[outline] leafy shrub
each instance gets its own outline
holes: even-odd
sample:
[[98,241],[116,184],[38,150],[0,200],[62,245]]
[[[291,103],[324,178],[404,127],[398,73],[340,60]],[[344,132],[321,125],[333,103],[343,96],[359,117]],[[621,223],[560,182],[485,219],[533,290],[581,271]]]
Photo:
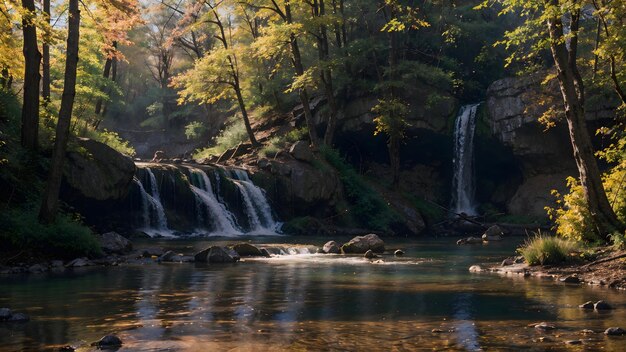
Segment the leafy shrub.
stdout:
[[427,223],[431,225],[439,222],[445,219],[446,215],[446,211],[439,207],[431,203],[424,199],[417,197],[410,197],[411,202],[413,205],[425,219]]
[[290,145],[296,142],[301,140],[305,140],[308,136],[308,129],[305,127],[298,129],[294,129],[282,136],[274,137],[270,139],[268,144],[261,149],[260,154],[265,157],[273,157],[280,151],[284,149]]
[[207,128],[202,122],[198,121],[194,121],[185,126],[185,134],[188,140],[189,139],[195,139],[199,138],[203,135],[209,130]]
[[34,254],[66,259],[70,259],[82,256],[96,256],[101,254],[100,246],[90,229],[82,225],[79,221],[66,214],[59,214],[55,223],[47,225],[40,224],[35,210],[39,208],[33,203],[29,210],[23,209],[14,209],[3,211],[0,215],[0,242],[6,244],[5,249],[11,249],[21,251],[29,251]]
[[220,155],[227,150],[235,147],[241,143],[248,140],[248,135],[243,120],[238,119],[229,125],[216,137],[215,144],[213,147],[206,148],[196,151],[194,158],[198,159],[207,158],[213,155]]
[[360,223],[372,229],[387,231],[392,224],[398,220],[398,216],[387,204],[366,182],[361,175],[358,174],[355,169],[342,158],[336,150],[329,148],[321,148],[320,150],[325,159],[338,171],[347,196],[352,217]]
[[572,177],[568,177],[567,182],[570,192],[563,196],[556,191],[551,192],[557,197],[557,208],[553,208],[547,207],[548,215],[555,221],[557,234],[563,237],[574,241],[593,242],[600,239],[595,230],[591,216],[587,207],[583,192],[583,189],[578,180]]
[[573,241],[551,236],[546,236],[539,233],[532,238],[528,240],[517,250],[524,258],[529,265],[550,265],[562,263],[566,261],[570,258],[570,254],[579,248],[577,244]]
[[123,154],[130,156],[134,156],[136,153],[135,149],[131,146],[129,142],[124,140],[116,132],[105,130],[88,130],[84,132],[84,136],[103,143]]

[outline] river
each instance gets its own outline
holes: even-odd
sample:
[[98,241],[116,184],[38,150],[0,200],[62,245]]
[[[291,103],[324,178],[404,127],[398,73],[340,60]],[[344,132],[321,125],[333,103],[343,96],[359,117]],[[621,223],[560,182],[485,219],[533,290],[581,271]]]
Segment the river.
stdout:
[[[226,265],[178,264],[125,265],[105,268],[82,268],[58,273],[0,276],[0,306],[29,314],[32,321],[21,324],[0,323],[0,351],[31,351],[52,350],[66,344],[82,346],[79,351],[90,351],[89,343],[108,333],[117,333],[124,342],[123,351],[181,351],[352,350],[412,351],[427,350],[477,351],[482,350],[569,350],[566,341],[581,340],[585,349],[626,350],[626,337],[605,337],[602,333],[608,326],[626,326],[626,294],[604,288],[563,284],[529,278],[470,273],[467,268],[473,264],[497,262],[513,253],[517,243],[507,242],[473,246],[456,246],[453,239],[398,240],[387,240],[389,249],[402,248],[407,254],[399,259],[387,253],[378,264],[360,257],[313,254],[286,255],[265,259],[253,259]],[[189,253],[222,241],[188,240],[155,243]],[[617,308],[605,313],[580,310],[578,304],[603,299]],[[262,237],[253,242],[301,242],[322,245],[327,239],[313,238]],[[528,325],[544,321],[555,325],[557,330],[541,332]],[[580,334],[582,329],[592,329],[594,334]]]

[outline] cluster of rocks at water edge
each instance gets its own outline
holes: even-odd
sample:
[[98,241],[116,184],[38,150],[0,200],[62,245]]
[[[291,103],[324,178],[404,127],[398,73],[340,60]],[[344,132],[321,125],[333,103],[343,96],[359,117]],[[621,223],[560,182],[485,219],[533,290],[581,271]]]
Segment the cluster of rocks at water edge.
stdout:
[[[365,258],[370,259],[379,258],[379,254],[385,253],[385,243],[380,237],[375,234],[370,234],[363,236],[356,236],[346,243],[340,246],[336,241],[328,241],[323,247],[319,249],[318,253],[329,254],[362,254]],[[400,249],[394,250],[394,256],[398,257],[402,256],[406,253]]]
[[497,225],[493,225],[486,230],[480,237],[471,236],[466,238],[459,239],[456,243],[459,245],[465,245],[480,244],[487,243],[495,241],[502,241],[505,236],[505,231],[501,227]]
[[3,323],[15,323],[26,322],[30,320],[29,316],[23,313],[15,312],[8,308],[0,308],[0,324]]

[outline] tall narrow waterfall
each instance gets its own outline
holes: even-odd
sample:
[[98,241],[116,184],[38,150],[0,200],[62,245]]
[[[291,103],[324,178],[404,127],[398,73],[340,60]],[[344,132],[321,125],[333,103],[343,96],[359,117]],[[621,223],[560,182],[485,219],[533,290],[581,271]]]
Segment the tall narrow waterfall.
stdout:
[[[235,219],[232,213],[228,211],[225,205],[219,202],[212,188],[210,180],[204,171],[197,169],[191,169],[191,189],[195,196],[197,203],[205,208],[206,212],[206,218],[203,212],[199,211],[199,221],[205,225],[209,222],[213,223],[212,229],[213,233],[225,235],[235,235],[243,233],[237,227]],[[198,210],[202,210],[201,206]]]
[[474,138],[477,110],[480,104],[464,105],[460,110],[456,120],[454,134],[454,155],[453,164],[454,170],[452,188],[452,208],[455,213],[464,213],[468,215],[475,215],[476,211],[474,201],[475,188],[474,171]]

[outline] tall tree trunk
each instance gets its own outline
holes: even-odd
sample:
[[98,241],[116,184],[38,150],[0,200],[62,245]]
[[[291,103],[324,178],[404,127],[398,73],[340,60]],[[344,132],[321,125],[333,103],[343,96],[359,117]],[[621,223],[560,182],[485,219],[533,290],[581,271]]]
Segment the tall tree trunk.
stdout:
[[400,179],[400,142],[397,136],[391,135],[393,136],[389,136],[388,145],[388,149],[390,160],[390,165],[392,173],[392,186],[398,186]]
[[46,191],[43,198],[39,215],[39,220],[44,223],[49,223],[55,220],[58,210],[59,195],[63,172],[63,166],[65,159],[70,132],[71,119],[75,95],[76,78],[79,48],[80,24],[79,0],[69,0],[69,9],[68,30],[64,84],[58,122],[56,129],[56,136]]
[[[567,123],[575,160],[578,168],[581,183],[588,208],[597,230],[600,235],[604,236],[616,231],[623,231],[625,227],[618,219],[607,198],[602,182],[601,175],[595,156],[590,136],[587,128],[584,109],[584,88],[582,84],[576,63],[576,51],[577,47],[576,28],[572,27],[572,32],[574,36],[570,38],[569,49],[566,44],[561,17],[556,15],[549,18],[547,23],[550,36],[550,46],[557,71],[557,75],[563,99]],[[558,6],[558,1],[554,0],[547,1],[549,6]],[[573,25],[577,19],[574,15]]]
[[[51,82],[50,79],[50,46],[47,39],[43,41],[42,50],[43,50],[42,81],[42,98],[46,106],[50,101]],[[50,0],[43,0],[43,9],[44,13],[47,18],[46,20],[50,25]]]
[[[303,107],[306,123],[313,148],[316,149],[319,147],[319,142],[315,124],[313,120],[312,112],[310,106],[310,98],[307,89],[303,87],[299,89],[299,97]],[[292,62],[297,76],[302,76],[304,73],[304,69],[297,39],[293,32],[290,37],[290,46],[292,57]],[[292,23],[291,7],[288,2],[285,5],[285,14],[287,23]]]
[[[117,75],[118,59],[115,57],[113,57],[111,67],[111,80],[113,83],[117,82]],[[107,111],[109,104],[105,103],[102,112],[101,116],[103,117],[106,116]],[[94,126],[94,129],[97,129],[102,119],[98,119],[98,125]],[[107,90],[107,94],[111,94],[111,90]],[[113,45],[117,48],[117,42]]]
[[41,77],[40,73],[41,55],[38,48],[35,20],[35,7],[34,0],[22,0],[22,6],[28,13],[24,14],[22,19],[23,31],[23,52],[25,60],[24,88],[22,114],[21,119],[21,143],[24,148],[36,151],[38,144],[39,114],[39,85]]
[[[112,57],[107,57],[106,61],[105,62],[103,73],[103,78],[108,79],[110,74],[112,63]],[[98,98],[95,108],[95,114],[98,115],[100,114],[102,109],[103,100],[102,98]],[[102,88],[103,91],[108,91],[104,85]]]
[[235,91],[242,116],[248,136],[253,147],[259,146],[259,144],[255,137],[250,123],[249,118],[242,94],[241,89],[237,80],[233,86]]
[[[336,126],[338,109],[334,95],[333,80],[331,69],[328,67],[329,63],[328,61],[330,56],[329,49],[328,32],[325,24],[319,24],[319,33],[317,37],[319,58],[322,69],[320,76],[328,102],[330,112],[324,136],[324,144],[332,148]],[[324,0],[319,0],[317,8],[316,15],[322,19],[322,23],[325,15],[325,7]]]

